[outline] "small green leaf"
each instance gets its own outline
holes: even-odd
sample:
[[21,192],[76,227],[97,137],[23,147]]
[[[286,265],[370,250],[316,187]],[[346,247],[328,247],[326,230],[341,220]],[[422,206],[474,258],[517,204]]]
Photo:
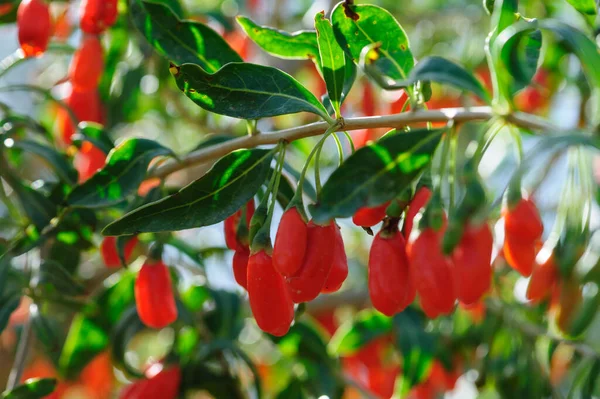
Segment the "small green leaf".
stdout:
[[291,76],[284,72],[275,68],[249,63],[231,63],[226,65],[214,74],[209,74],[195,64],[184,64],[180,66],[173,66],[171,70],[179,88],[200,107],[212,112],[238,118],[253,119],[295,113],[305,111],[319,115],[325,119],[330,120],[326,110],[314,95]]
[[170,8],[162,4],[153,3],[148,1],[132,0],[130,14],[136,27],[159,53],[177,64],[192,63],[199,65],[203,69],[211,73],[216,72],[224,65],[231,62],[243,62],[241,58],[227,43],[219,34],[209,27],[199,22],[179,20]]
[[310,59],[315,60],[318,64],[319,52],[317,42],[316,31],[302,31],[291,33],[264,26],[260,26],[247,17],[241,16],[237,16],[237,22],[252,40],[265,51],[277,57],[285,59]]
[[65,155],[48,146],[42,144],[31,140],[15,140],[12,148],[15,148],[32,153],[41,157],[54,169],[60,179],[67,183],[76,183],[78,174]]
[[107,226],[103,231],[103,235],[128,235],[146,232],[173,231],[205,226],[218,223],[234,213],[253,197],[267,178],[270,168],[270,163],[273,155],[272,151],[260,149],[236,151],[219,160],[207,174],[179,191],[175,194],[153,203],[141,207],[127,214]]
[[356,5],[344,1],[339,3],[332,12],[331,19],[336,37],[342,48],[351,55],[357,64],[361,57],[361,53],[366,46],[376,45],[379,56],[377,60],[373,60],[372,67],[381,75],[393,80],[406,80],[414,65],[414,60],[406,33],[396,19],[386,10],[377,6],[364,4]]
[[535,30],[531,32],[523,32],[523,36],[519,41],[519,45],[514,47],[514,51],[510,55],[510,60],[507,66],[514,79],[513,88],[515,92],[529,85],[537,70],[542,44],[542,35],[540,30]]
[[59,368],[62,374],[69,378],[71,378],[79,374],[85,365],[108,346],[109,342],[108,336],[104,330],[88,317],[82,313],[76,315],[73,320],[59,360]]
[[317,33],[317,40],[323,75],[326,85],[329,99],[332,103],[336,116],[341,117],[340,108],[343,88],[345,81],[346,62],[344,52],[336,41],[331,22],[325,18],[324,12],[319,12],[315,17],[315,26]]
[[567,0],[567,2],[573,6],[577,11],[584,15],[589,16],[595,16],[597,13],[597,6],[595,0]]
[[77,133],[72,136],[73,144],[79,144],[83,141],[87,141],[91,143],[105,154],[107,154],[114,148],[114,144],[108,134],[104,129],[102,125],[92,122],[79,122]]
[[57,386],[57,380],[53,378],[30,378],[23,383],[23,384],[16,387],[10,391],[6,391],[2,393],[1,399],[41,399],[51,394]]
[[340,356],[354,355],[357,352],[364,346],[378,337],[391,333],[392,329],[392,319],[387,317],[380,313],[373,310],[364,310],[357,315],[354,319],[341,326],[336,332],[332,338],[328,346],[329,352]]
[[394,198],[414,181],[429,164],[442,136],[442,130],[433,130],[419,129],[406,133],[400,132],[390,133],[377,142],[372,143],[358,150],[345,161],[330,177],[322,189],[317,203],[310,210],[315,221],[322,222],[340,217],[348,217],[354,214],[362,206],[376,206]]
[[77,207],[104,207],[113,205],[123,201],[129,195],[135,192],[146,176],[149,163],[157,156],[173,155],[171,150],[151,140],[139,138],[131,138],[122,142],[109,153],[104,167],[81,185],[74,188],[66,200],[69,205]]
[[468,71],[461,66],[449,60],[435,56],[422,59],[411,72],[408,81],[411,84],[421,81],[431,81],[441,83],[449,84],[458,89],[467,91],[473,93],[490,104],[491,98],[485,89],[477,79]]

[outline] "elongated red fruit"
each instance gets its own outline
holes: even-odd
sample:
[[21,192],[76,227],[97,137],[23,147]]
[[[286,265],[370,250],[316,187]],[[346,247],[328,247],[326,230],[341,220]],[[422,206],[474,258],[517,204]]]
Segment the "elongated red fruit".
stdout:
[[374,239],[369,253],[368,274],[368,284],[371,301],[376,309],[387,316],[391,316],[405,309],[415,296],[409,269],[409,264],[405,248],[406,244],[402,234],[394,232],[387,236],[383,232],[379,232]]
[[[96,90],[86,91],[76,91],[72,87],[64,103],[69,106],[77,118],[81,122],[90,122],[103,123],[103,118],[102,105],[100,99]],[[72,144],[72,136],[75,131],[75,127],[68,114],[62,107],[57,113],[57,130],[60,132],[62,141],[66,145]]]
[[[226,244],[229,249],[236,250],[239,248],[249,248],[249,244],[246,237],[239,237],[239,226],[242,219],[243,209],[238,210],[224,221],[224,231]],[[246,221],[246,226],[248,232],[249,230],[250,222],[255,210],[255,206],[254,199],[252,199],[245,205]]]
[[295,303],[307,302],[316,298],[319,294],[324,286],[333,265],[334,255],[333,244],[335,240],[336,229],[334,221],[325,226],[318,225],[310,222],[308,226],[308,234],[307,247],[303,263],[296,275],[287,278],[286,280],[292,299]]
[[509,265],[523,276],[527,277],[531,275],[535,261],[537,250],[537,242],[529,242],[517,237],[510,235],[505,235],[505,239],[503,249],[504,255],[506,260]]
[[298,211],[296,206],[287,210],[282,217],[278,228],[273,251],[273,264],[275,268],[282,276],[287,277],[296,274],[301,267],[303,262],[306,250],[308,234],[308,226]]
[[503,209],[503,213],[505,225],[505,231],[506,235],[516,238],[519,238],[527,242],[534,242],[541,238],[543,231],[543,225],[535,203],[529,199],[522,198],[513,208],[507,208]]
[[249,249],[244,248],[240,248],[235,251],[233,258],[233,271],[236,282],[243,288],[247,289],[247,276],[248,262],[250,254]]
[[250,305],[252,312],[259,327],[263,331],[275,336],[283,336],[288,332],[294,316],[294,306],[285,284],[284,278],[274,269],[271,257],[263,249],[258,252],[250,255],[248,264],[247,287]]
[[334,250],[333,263],[325,284],[322,289],[321,293],[332,293],[338,291],[348,276],[348,263],[343,240],[339,226],[336,226],[336,234],[334,246]]
[[558,271],[554,262],[553,256],[549,256],[547,260],[542,263],[536,265],[533,270],[527,289],[526,294],[527,299],[534,303],[540,302],[546,298],[549,297],[555,286],[558,279]]
[[80,27],[83,32],[91,34],[100,34],[107,28],[111,26],[115,23],[117,16],[117,0],[83,0],[81,4]]
[[[110,268],[118,267],[121,266],[121,262],[119,258],[116,244],[117,238],[115,237],[105,237],[102,242],[100,248],[100,252],[105,265]],[[133,251],[138,243],[139,239],[135,236],[130,239],[126,242],[124,250],[124,254],[126,262],[129,262]]]
[[120,399],[175,399],[178,397],[182,378],[181,373],[181,369],[177,366],[166,369],[164,368],[157,372],[153,372],[154,365],[146,374],[149,379],[142,379],[131,384],[122,390],[119,396]]
[[386,214],[386,210],[390,203],[388,202],[381,205],[374,207],[362,207],[356,212],[352,218],[353,223],[358,226],[363,227],[372,227],[382,221]]
[[45,52],[49,41],[52,29],[51,24],[51,19],[48,4],[42,0],[23,0],[19,5],[17,12],[17,17],[18,39],[22,50],[26,57],[37,56]]
[[414,218],[419,212],[429,201],[432,195],[432,193],[430,189],[426,187],[421,187],[416,193],[409,205],[405,215],[404,228],[403,228],[405,239],[408,240],[412,231],[414,223]]
[[417,290],[420,296],[424,311],[428,312],[428,316],[431,314],[448,314],[452,312],[456,299],[453,283],[452,269],[453,267],[451,260],[443,255],[441,248],[441,239],[443,231],[436,232],[432,229],[428,228],[421,232],[415,239],[410,241],[407,249],[410,267],[410,272]]
[[101,43],[97,36],[90,35],[85,37],[80,47],[74,54],[69,70],[69,76],[71,83],[75,90],[83,91],[92,90],[97,87],[104,69],[103,50]]
[[459,300],[466,305],[471,305],[477,303],[480,299],[490,288],[492,273],[491,262],[491,258],[493,247],[493,236],[490,227],[486,222],[479,226],[473,226],[469,224],[465,227],[463,235],[458,245],[453,251],[452,256],[454,267],[454,273],[456,293]]
[[139,317],[146,326],[157,329],[166,327],[177,319],[177,310],[171,282],[171,277],[168,268],[161,260],[157,261],[147,261],[142,266],[136,279],[134,289],[136,305]]

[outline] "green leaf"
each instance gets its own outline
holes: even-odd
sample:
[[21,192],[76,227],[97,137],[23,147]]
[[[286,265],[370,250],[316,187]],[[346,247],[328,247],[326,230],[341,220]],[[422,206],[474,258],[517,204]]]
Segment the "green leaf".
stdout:
[[209,27],[199,22],[179,20],[170,8],[162,4],[153,3],[148,1],[132,0],[130,14],[136,27],[159,53],[177,64],[190,63],[197,64],[203,69],[211,73],[216,72],[224,65],[231,62],[243,62],[241,58],[227,43],[219,34]]
[[367,46],[376,46],[379,57],[372,64],[374,70],[380,75],[393,80],[405,80],[414,66],[414,60],[406,33],[395,18],[386,10],[374,5],[355,5],[345,1],[339,3],[332,12],[331,19],[336,37],[342,48],[351,55],[355,62],[359,62],[363,49]]
[[74,278],[60,263],[52,261],[45,261],[40,265],[39,274],[38,287],[43,289],[45,292],[55,294],[71,296],[78,296],[86,293],[85,287],[77,281]]
[[414,386],[426,380],[429,375],[435,347],[435,341],[433,336],[424,330],[424,320],[417,312],[409,308],[393,317],[394,334],[396,339],[396,344],[402,356],[403,361],[402,364],[403,374],[401,392],[406,393]]
[[319,54],[316,31],[302,31],[290,33],[265,26],[260,26],[247,17],[241,16],[236,17],[238,23],[250,38],[259,46],[268,53],[280,58],[287,59],[312,59],[318,64]]
[[57,386],[57,380],[53,378],[32,378],[27,380],[22,384],[10,391],[6,391],[2,393],[1,399],[41,399],[51,394]]
[[129,235],[144,232],[175,231],[205,226],[218,223],[234,213],[253,197],[264,182],[268,175],[273,152],[269,150],[257,149],[235,151],[219,160],[206,175],[188,185],[175,194],[153,203],[141,207],[127,214],[107,226],[103,231],[103,235]]
[[66,200],[69,205],[77,207],[104,207],[113,205],[123,201],[129,195],[135,192],[146,176],[149,163],[157,156],[173,155],[171,150],[151,140],[139,138],[131,138],[122,142],[109,153],[104,167],[81,185],[75,187]]
[[21,295],[12,295],[7,297],[3,297],[0,301],[0,333],[7,327],[11,314],[17,309],[20,304],[21,299]]
[[48,146],[42,144],[31,140],[15,140],[12,148],[15,148],[32,153],[41,157],[54,169],[60,179],[67,183],[73,184],[77,181],[78,175],[77,171],[73,167],[65,155]]
[[152,0],[152,2],[157,3],[163,4],[166,6],[170,7],[171,10],[179,19],[183,19],[185,17],[185,13],[182,5],[180,1],[178,0]]
[[49,224],[52,219],[56,216],[57,210],[56,205],[40,192],[26,185],[15,179],[14,184],[11,181],[10,184],[18,197],[26,215],[27,215],[30,220],[40,231]]
[[72,378],[80,373],[85,365],[108,346],[109,342],[108,336],[104,330],[96,323],[87,316],[82,313],[76,315],[73,320],[59,360],[59,371],[68,378]]
[[567,2],[573,6],[577,11],[584,15],[589,16],[595,16],[597,13],[597,6],[595,0],[567,0]]
[[435,56],[422,59],[415,67],[412,71],[408,79],[409,84],[413,84],[419,81],[431,81],[441,83],[449,84],[458,89],[473,93],[488,103],[491,101],[489,94],[477,79],[468,71],[461,66],[449,60]]
[[295,113],[305,111],[319,115],[325,119],[330,120],[326,110],[314,95],[291,76],[284,72],[275,68],[249,63],[231,63],[226,65],[214,74],[209,74],[195,64],[184,64],[180,66],[172,66],[171,71],[180,89],[199,106],[212,112],[238,118],[253,119]]
[[519,45],[515,47],[511,54],[510,62],[506,65],[514,79],[513,90],[515,92],[529,85],[537,70],[542,44],[542,35],[540,30],[535,30],[531,32],[523,32],[523,36],[519,41]]
[[287,383],[287,387],[277,394],[276,399],[306,399],[308,396],[304,393],[303,388],[303,383],[299,380],[297,378],[293,377],[291,381]]
[[390,133],[377,142],[372,143],[358,150],[345,161],[330,177],[322,189],[317,203],[310,210],[314,220],[318,222],[323,222],[334,218],[351,216],[361,207],[378,205],[393,199],[414,181],[429,164],[442,136],[442,130],[433,130],[419,129],[406,133],[400,132]]
[[347,322],[338,329],[330,341],[328,348],[329,352],[341,356],[353,355],[357,352],[364,346],[378,337],[388,334],[392,331],[392,319],[387,317],[380,313],[373,310],[364,310],[357,315],[354,319]]
[[112,350],[111,348],[112,358],[117,365],[131,375],[140,378],[144,375],[139,370],[131,366],[127,360],[126,357],[127,348],[131,340],[140,332],[146,329],[146,327],[141,321],[138,315],[136,306],[133,305],[123,313],[119,321],[112,330],[111,336]]
[[335,35],[330,21],[324,17],[324,10],[315,16],[315,26],[317,33],[317,40],[323,75],[326,85],[329,99],[332,103],[336,116],[341,117],[340,108],[343,88],[345,81],[346,62],[344,52],[335,39]]
[[104,129],[102,125],[92,122],[79,122],[77,133],[72,136],[73,143],[80,145],[82,141],[88,141],[107,155],[114,147],[114,144],[108,134]]

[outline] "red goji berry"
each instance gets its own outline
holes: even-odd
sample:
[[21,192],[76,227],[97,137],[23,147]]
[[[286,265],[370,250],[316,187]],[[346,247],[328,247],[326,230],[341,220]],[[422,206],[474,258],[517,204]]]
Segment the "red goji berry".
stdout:
[[245,289],[247,289],[247,276],[248,262],[250,254],[249,249],[245,248],[239,248],[234,252],[233,261],[233,271],[235,279],[238,284]]
[[466,305],[472,305],[479,301],[482,296],[489,290],[492,276],[491,259],[493,247],[493,236],[490,228],[486,222],[479,226],[474,226],[469,224],[465,227],[461,240],[452,253],[452,258],[454,265],[454,275],[456,294],[459,300]]
[[284,278],[277,272],[273,266],[271,256],[267,254],[263,249],[258,252],[251,254],[248,262],[247,281],[247,288],[251,310],[258,325],[261,330],[275,336],[283,336],[288,332],[294,316],[294,306],[285,284]]
[[531,275],[535,261],[537,250],[537,242],[530,243],[518,237],[514,237],[511,235],[505,235],[505,239],[503,247],[503,251],[506,262],[523,276],[527,277]]
[[[224,220],[224,231],[226,244],[229,249],[236,250],[240,248],[249,249],[249,244],[247,241],[247,237],[239,237],[239,227],[244,209],[240,209],[226,219]],[[251,199],[245,206],[246,231],[249,231],[250,222],[255,211],[255,206],[254,199]]]
[[525,242],[532,243],[540,239],[543,233],[543,225],[535,203],[529,199],[522,198],[513,208],[504,208],[502,213],[504,218],[505,234],[508,237],[518,238]]
[[[96,90],[84,91],[77,91],[72,88],[65,100],[65,104],[72,110],[79,122],[92,122],[103,123],[102,106],[98,94]],[[75,127],[66,109],[60,108],[57,114],[57,130],[60,132],[62,140],[65,145],[70,145],[72,142],[72,136],[75,131]]]
[[452,283],[453,281],[452,270],[453,266],[451,260],[443,255],[441,248],[441,240],[443,231],[437,232],[430,228],[421,231],[415,239],[410,241],[407,249],[410,267],[410,272],[417,291],[419,293],[424,310],[428,316],[438,314],[449,314],[453,310],[456,299],[455,291]]
[[391,316],[405,309],[414,297],[406,249],[406,244],[402,235],[397,231],[388,236],[379,232],[374,239],[369,253],[368,274],[368,284],[371,301],[376,309],[387,316]]
[[148,260],[143,264],[135,281],[135,298],[137,310],[141,321],[147,326],[153,328],[162,328],[167,326],[177,319],[177,309],[174,297],[170,273],[166,265],[161,261],[152,261]]
[[432,193],[430,189],[426,187],[421,187],[416,193],[410,203],[406,212],[404,224],[404,236],[406,240],[408,240],[412,231],[414,223],[414,218],[419,212],[429,201],[432,195]]
[[307,302],[316,298],[321,291],[333,266],[334,252],[331,247],[335,241],[336,227],[333,221],[325,226],[315,224],[311,221],[308,225],[308,232],[307,247],[302,266],[296,275],[287,278],[286,282],[290,292],[292,300],[296,303]]
[[115,22],[117,17],[117,0],[82,0],[81,7],[80,26],[82,31],[91,34],[100,34],[108,27],[112,26]]
[[362,227],[372,227],[381,222],[386,215],[386,210],[389,205],[389,202],[375,207],[363,207],[357,210],[357,212],[353,215],[352,220],[355,225]]
[[122,390],[119,396],[120,399],[174,399],[178,397],[182,378],[181,369],[177,366],[166,369],[162,368],[157,372],[153,371],[154,366],[148,370],[146,374],[148,378],[137,381],[129,385]]
[[106,154],[89,142],[87,141],[82,144],[80,149],[75,156],[74,165],[79,174],[79,182],[83,182],[87,180],[97,172],[97,171],[105,166]]
[[334,245],[334,254],[332,267],[325,283],[321,291],[323,293],[332,293],[338,291],[348,276],[348,263],[343,240],[339,226],[336,226],[336,237]]
[[[100,252],[105,265],[110,268],[118,267],[121,266],[121,262],[119,258],[116,244],[117,238],[115,237],[105,237],[102,242],[100,248]],[[135,236],[130,239],[126,242],[124,249],[124,254],[126,262],[130,262],[132,253],[139,241],[138,238]]]
[[103,49],[99,39],[95,36],[90,35],[84,38],[80,48],[76,51],[71,62],[69,70],[69,75],[71,83],[74,89],[80,91],[86,91],[95,89],[98,85],[100,79],[103,72],[104,65],[103,60]]
[[544,262],[537,264],[534,268],[527,288],[526,295],[527,299],[534,303],[540,302],[546,298],[549,297],[558,279],[558,271],[551,254]]
[[22,50],[26,57],[37,56],[45,52],[49,41],[52,29],[51,24],[51,19],[48,4],[42,0],[23,0],[19,5],[17,12],[18,39]]
[[369,368],[368,373],[368,387],[371,392],[374,393],[377,398],[384,399],[392,398],[394,391],[396,380],[400,372],[400,367],[396,365],[385,367],[381,366],[377,367]]
[[281,219],[276,236],[273,252],[273,264],[275,268],[283,277],[294,276],[302,266],[306,250],[308,234],[308,227],[306,223],[295,206],[285,211]]

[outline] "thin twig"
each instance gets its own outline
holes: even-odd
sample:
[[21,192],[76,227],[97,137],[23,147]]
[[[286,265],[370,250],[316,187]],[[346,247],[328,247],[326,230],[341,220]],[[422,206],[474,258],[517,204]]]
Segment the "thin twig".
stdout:
[[31,337],[32,324],[31,317],[28,316],[23,326],[18,345],[13,366],[10,373],[7,385],[7,391],[14,389],[20,382],[27,360]]
[[[194,165],[219,158],[235,150],[243,148],[253,148],[258,146],[276,144],[281,140],[292,141],[304,138],[323,134],[331,125],[324,121],[273,132],[264,132],[259,135],[241,137],[190,153],[179,161],[169,161],[154,171],[148,178],[158,177],[162,178],[170,174]],[[486,121],[497,115],[492,112],[491,107],[458,108],[448,108],[436,110],[422,110],[405,112],[393,115],[349,118],[344,120],[336,131],[344,131],[374,128],[401,128],[411,124],[427,122],[453,122]],[[557,131],[557,127],[545,120],[534,115],[517,112],[506,117],[507,121],[523,128],[538,130],[550,130]]]

